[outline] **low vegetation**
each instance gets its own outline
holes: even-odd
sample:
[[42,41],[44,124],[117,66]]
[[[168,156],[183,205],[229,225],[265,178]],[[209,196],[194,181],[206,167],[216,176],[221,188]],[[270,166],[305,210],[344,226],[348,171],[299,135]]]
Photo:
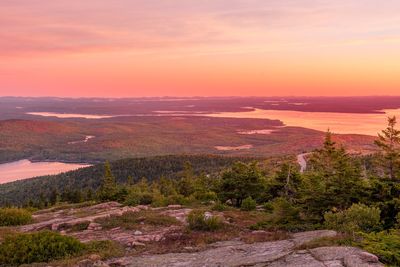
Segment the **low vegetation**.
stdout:
[[77,240],[71,237],[59,235],[61,234],[48,231],[43,232],[29,233],[16,233],[8,235],[4,238],[0,245],[0,263],[3,264],[13,265],[28,264],[38,262],[48,262],[54,260],[75,256],[84,251],[85,246]]
[[203,211],[199,210],[194,210],[188,214],[188,227],[190,230],[207,231],[215,231],[223,227],[223,223],[219,217],[215,216],[207,216]]
[[390,231],[376,232],[365,234],[367,233],[361,233],[362,240],[360,246],[366,250],[379,256],[382,261],[390,265],[396,266],[400,266],[400,232],[397,230],[392,230]]
[[152,226],[165,226],[176,225],[180,223],[174,218],[169,216],[163,215],[150,211],[142,211],[140,212],[126,212],[120,216],[116,216],[116,215],[104,218],[98,219],[95,221],[98,223],[105,229],[112,229],[118,227],[125,229],[132,230],[139,229],[141,224],[144,224]]
[[244,199],[241,205],[241,210],[246,211],[251,211],[256,210],[256,205],[257,205],[256,201],[251,198],[252,197],[246,197],[248,198]]
[[338,231],[342,231],[354,235],[359,232],[369,233],[373,231],[378,231],[381,229],[380,214],[381,212],[379,208],[369,207],[363,204],[353,204],[349,209],[342,211],[334,213],[330,212],[325,213],[324,217],[325,221],[325,226],[329,229],[334,229]]
[[33,219],[31,214],[28,210],[24,209],[16,208],[1,208],[0,211],[0,226],[13,226],[22,225],[30,223]]

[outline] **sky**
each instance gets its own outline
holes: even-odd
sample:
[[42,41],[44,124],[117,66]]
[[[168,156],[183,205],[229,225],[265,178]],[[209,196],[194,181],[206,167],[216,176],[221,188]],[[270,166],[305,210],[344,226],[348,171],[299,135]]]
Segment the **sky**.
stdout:
[[363,95],[400,95],[400,0],[185,0],[88,0],[82,1],[60,0],[0,0],[0,95],[82,97],[198,96],[294,96]]

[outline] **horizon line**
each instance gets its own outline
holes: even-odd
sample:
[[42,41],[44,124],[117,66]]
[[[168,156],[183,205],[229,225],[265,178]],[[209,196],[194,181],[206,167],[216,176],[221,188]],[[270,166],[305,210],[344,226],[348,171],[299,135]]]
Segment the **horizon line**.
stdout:
[[254,96],[256,95],[244,96],[231,95],[223,96],[167,96],[169,95],[161,96],[129,96],[115,97],[109,96],[111,97],[105,96],[48,96],[22,96],[4,95],[0,95],[0,98],[38,98],[73,99],[158,99],[162,98],[169,99],[185,99],[192,100],[200,98],[204,99],[207,98],[333,98],[337,97],[344,98],[369,97],[400,97],[400,93],[399,95],[311,95],[284,95],[262,96]]

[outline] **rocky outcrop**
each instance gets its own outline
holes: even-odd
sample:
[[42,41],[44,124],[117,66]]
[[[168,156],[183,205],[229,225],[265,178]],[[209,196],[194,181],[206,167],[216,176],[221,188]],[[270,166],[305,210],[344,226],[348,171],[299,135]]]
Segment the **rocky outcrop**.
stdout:
[[145,210],[150,208],[146,206],[124,207],[116,202],[109,202],[96,205],[73,209],[75,208],[65,209],[56,211],[50,210],[52,209],[41,211],[41,214],[34,215],[34,218],[37,223],[27,225],[20,227],[20,231],[25,232],[37,231],[45,229],[50,229],[54,231],[62,230],[62,228],[68,228],[82,224],[87,224],[89,228],[93,230],[98,229],[98,225],[94,224],[94,220],[114,216],[119,216],[126,212],[137,212],[141,210]]
[[105,262],[110,266],[129,266],[133,267],[146,266],[168,266],[172,267],[185,266],[197,267],[204,266],[255,266],[259,267],[264,266],[284,267],[282,266],[305,267],[377,267],[383,266],[375,255],[370,254],[359,249],[350,247],[324,247],[307,250],[296,250],[297,246],[316,238],[331,236],[337,234],[332,231],[312,231],[293,235],[292,239],[287,240],[249,244],[238,241],[219,242],[212,245],[206,250],[200,252],[188,253],[172,253],[157,255],[146,255],[134,257],[127,257]]
[[[253,238],[245,239],[251,235],[262,237],[270,234],[264,231],[249,231],[247,227],[243,227],[239,235],[228,237],[233,240],[218,242],[208,245],[197,246],[191,243],[185,243],[177,249],[171,249],[163,250],[165,254],[149,254],[161,252],[157,249],[167,245],[174,245],[173,240],[181,238],[185,229],[186,219],[192,209],[176,205],[160,208],[152,208],[148,206],[124,207],[116,201],[97,205],[84,207],[70,207],[62,210],[52,209],[41,211],[35,215],[35,223],[30,225],[22,226],[18,229],[24,232],[51,229],[75,237],[84,243],[94,240],[113,240],[123,245],[126,250],[126,255],[134,255],[106,261],[101,261],[98,255],[93,255],[79,262],[77,266],[133,266],[168,266],[172,267],[189,266],[193,267],[202,266],[253,266],[257,267],[268,266],[279,267],[284,266],[303,267],[377,267],[383,266],[376,256],[354,247],[322,247],[304,250],[302,245],[316,239],[323,237],[335,237],[338,233],[329,230],[313,231],[292,234],[286,233],[278,241],[260,242]],[[136,222],[135,227],[125,228],[121,226],[110,229],[95,220],[111,216],[119,216],[127,212],[139,212],[150,209],[141,215],[148,213],[176,218],[179,222],[172,224],[152,226],[147,222],[142,221]],[[204,212],[205,217],[219,216],[226,224],[232,224],[224,218],[224,214],[220,212]],[[278,239],[258,239],[259,241],[278,240]],[[177,251],[181,253],[166,253]]]
[[[70,208],[57,210],[53,209],[44,210],[39,213],[34,215],[35,223],[22,226],[18,229],[22,232],[28,232],[37,231],[45,229],[49,229],[55,231],[59,231],[63,234],[67,234],[76,238],[83,242],[88,242],[94,240],[113,240],[127,247],[133,247],[144,246],[146,242],[157,242],[163,239],[166,234],[177,231],[177,226],[160,227],[151,231],[143,232],[136,230],[128,230],[117,227],[113,229],[103,229],[101,225],[94,220],[114,216],[120,216],[127,212],[139,212],[143,210],[149,210],[158,211],[160,215],[164,215],[176,218],[180,223],[185,223],[188,213],[193,209],[185,208],[179,205],[173,205],[163,208],[153,208],[142,205],[134,207],[124,207],[120,204],[116,202],[109,202],[96,205],[77,208]],[[74,231],[68,231],[74,227],[79,230]]]

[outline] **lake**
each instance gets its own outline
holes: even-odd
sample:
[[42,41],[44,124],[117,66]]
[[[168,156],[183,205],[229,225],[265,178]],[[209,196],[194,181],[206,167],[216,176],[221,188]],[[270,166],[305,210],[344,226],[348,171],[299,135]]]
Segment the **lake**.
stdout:
[[26,114],[38,116],[48,117],[67,118],[78,118],[95,119],[99,119],[112,118],[116,116],[108,115],[103,115],[83,114],[65,113],[45,112],[27,112]]
[[227,112],[208,114],[205,116],[224,118],[248,118],[265,119],[280,120],[287,126],[301,127],[323,131],[331,130],[331,132],[341,134],[360,134],[376,136],[382,129],[386,128],[387,122],[387,117],[395,115],[400,119],[400,109],[391,109],[383,110],[382,113],[343,113],[321,112],[307,112],[283,110],[267,110],[248,108],[249,112]]
[[[387,121],[387,116],[395,115],[400,119],[400,109],[387,109],[380,111],[382,113],[348,113],[326,112],[308,112],[288,110],[267,110],[248,107],[243,107],[249,110],[242,112],[229,112],[211,113],[184,111],[174,110],[154,111],[154,113],[145,114],[119,115],[103,115],[81,114],[71,114],[44,112],[31,112],[26,114],[41,116],[52,116],[60,118],[76,118],[97,119],[128,116],[172,116],[176,117],[195,116],[203,116],[225,118],[247,118],[262,119],[279,120],[283,122],[285,126],[302,127],[326,132],[329,128],[333,133],[342,134],[359,134],[376,136],[382,129],[386,127]],[[266,129],[268,130],[251,130],[238,132],[240,134],[270,134],[277,130]],[[293,103],[293,105],[303,105],[306,103]]]
[[30,178],[38,176],[51,175],[60,174],[60,173],[78,169],[81,168],[91,166],[87,164],[77,164],[57,162],[32,162],[28,160],[20,160],[15,162],[0,164],[0,184],[14,181],[24,179]]

